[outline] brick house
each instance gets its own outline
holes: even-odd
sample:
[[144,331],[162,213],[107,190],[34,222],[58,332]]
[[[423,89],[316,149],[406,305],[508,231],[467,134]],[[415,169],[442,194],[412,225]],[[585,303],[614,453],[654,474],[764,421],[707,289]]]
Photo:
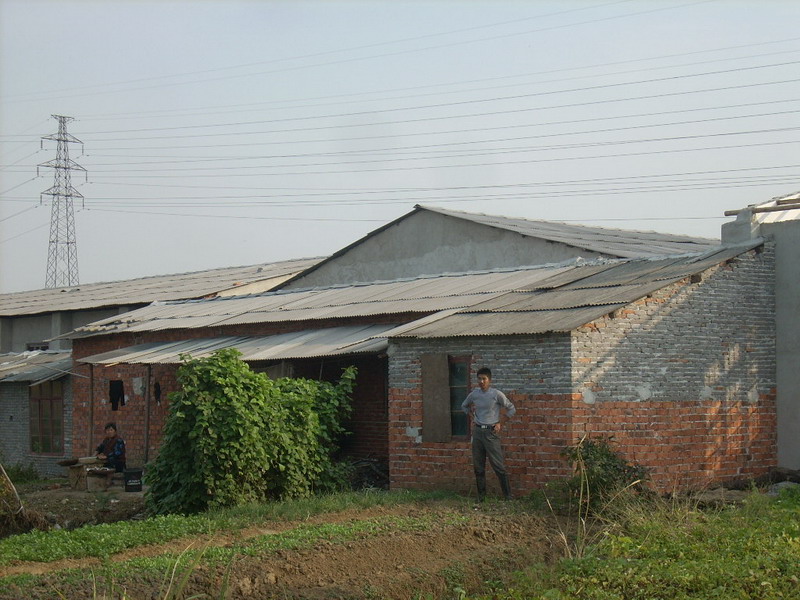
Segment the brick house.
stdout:
[[156,300],[200,298],[264,291],[272,288],[319,261],[319,259],[305,259],[140,278],[130,280],[85,284],[69,287],[0,294],[0,460],[8,465],[16,464],[33,467],[43,476],[64,475],[64,469],[56,463],[62,459],[86,453],[86,448],[73,447],[71,348],[70,340],[62,335],[80,326],[145,306]]
[[[359,367],[348,453],[386,461],[394,488],[449,488],[467,492],[473,483],[469,455],[468,424],[458,408],[480,366],[491,366],[495,384],[517,405],[518,414],[505,430],[507,460],[515,493],[526,492],[569,471],[559,452],[585,434],[613,435],[625,456],[650,468],[656,485],[662,489],[697,487],[715,481],[765,473],[776,465],[775,244],[758,239],[736,246],[714,247],[662,258],[574,259],[555,264],[410,277],[367,283],[302,287],[302,278],[276,292],[207,300],[159,303],[81,327],[72,333],[74,369],[73,447],[90,449],[97,443],[105,421],[116,420],[128,443],[129,460],[143,464],[158,452],[169,392],[175,390],[175,373],[182,351],[200,357],[222,347],[237,347],[252,366],[267,373],[333,378],[349,363]],[[111,397],[114,389],[125,390],[115,406]],[[329,274],[342,266],[328,263]]]

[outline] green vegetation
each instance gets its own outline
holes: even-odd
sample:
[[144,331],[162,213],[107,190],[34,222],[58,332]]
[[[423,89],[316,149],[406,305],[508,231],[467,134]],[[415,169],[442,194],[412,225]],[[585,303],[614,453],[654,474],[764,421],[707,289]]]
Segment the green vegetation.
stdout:
[[36,531],[0,540],[0,566],[9,564],[15,560],[46,562],[69,558],[102,557],[125,549],[152,544],[159,544],[182,538],[240,530],[258,524],[305,520],[315,515],[351,509],[363,509],[383,505],[388,506],[447,497],[447,494],[426,494],[411,492],[383,493],[347,492],[289,501],[253,504],[214,510],[194,515],[164,515],[141,521],[130,521],[82,527],[76,530]]
[[40,481],[40,475],[33,464],[26,465],[16,464],[17,465],[5,466],[5,471],[11,481],[16,485],[18,485]]
[[344,431],[341,422],[349,413],[351,396],[356,373],[355,368],[346,368],[338,385],[316,381],[287,378],[272,380],[263,374],[253,372],[236,349],[225,349],[205,359],[187,358],[177,372],[181,390],[170,395],[170,406],[161,453],[148,470],[145,481],[149,486],[148,505],[153,514],[194,513],[213,508],[268,500],[309,496],[313,491],[336,489],[338,478],[343,472],[335,467],[333,458]]
[[623,491],[632,490],[640,492],[644,490],[644,483],[649,477],[647,470],[641,465],[628,463],[613,447],[613,438],[603,436],[592,439],[584,436],[576,445],[566,448],[562,453],[574,466],[574,476],[566,481],[566,486],[574,498],[578,499],[578,506],[590,511],[599,509]]
[[[583,556],[534,565],[522,572],[499,574],[484,582],[482,589],[468,589],[467,562],[456,561],[438,571],[446,596],[422,595],[426,598],[460,598],[504,600],[543,598],[554,600],[668,600],[751,598],[767,600],[795,598],[800,580],[800,493],[787,489],[775,500],[754,490],[743,506],[701,511],[690,499],[673,500],[648,497],[626,500],[597,525],[595,540]],[[389,536],[405,531],[427,532],[443,525],[469,522],[471,512],[462,499],[446,494],[355,492],[211,511],[202,515],[158,517],[144,522],[92,526],[69,532],[33,533],[0,540],[0,564],[9,564],[13,559],[47,561],[88,556],[104,556],[127,547],[205,536],[201,541],[153,556],[119,562],[104,560],[92,569],[64,570],[47,576],[47,586],[66,591],[92,577],[101,589],[126,585],[126,581],[174,581],[176,590],[193,569],[221,573],[239,557],[267,557],[277,552],[304,550],[320,545],[336,545],[371,536]],[[305,520],[321,513],[424,501],[435,511],[415,511],[409,516],[375,516],[315,524]],[[215,546],[214,533],[230,533],[246,527],[281,523],[292,520],[294,527]],[[21,575],[0,579],[0,597],[11,590],[16,594],[41,588],[39,576]],[[520,500],[505,508],[512,511],[532,511],[529,502]],[[380,589],[369,592],[380,598]]]
[[[200,514],[160,516],[144,521],[91,526],[72,531],[35,532],[0,540],[0,568],[18,560],[43,562],[97,557],[92,568],[66,569],[40,576],[19,575],[0,578],[0,597],[31,597],[79,597],[91,580],[95,598],[139,598],[118,590],[144,582],[149,595],[165,600],[194,593],[187,587],[201,578],[214,597],[224,598],[230,590],[228,576],[235,576],[237,565],[250,559],[252,564],[281,553],[349,545],[352,541],[378,537],[390,545],[398,533],[411,532],[423,539],[435,531],[440,535],[484,535],[484,530],[473,530],[475,514],[486,517],[482,525],[519,527],[518,516],[544,523],[542,534],[561,555],[544,557],[521,572],[513,570],[529,564],[520,554],[516,562],[493,561],[490,571],[478,569],[485,581],[478,583],[472,554],[453,557],[430,573],[415,565],[421,576],[414,581],[439,582],[422,590],[409,589],[406,597],[435,600],[457,598],[461,600],[635,600],[746,599],[773,600],[797,598],[800,587],[800,488],[786,489],[775,499],[754,489],[741,505],[707,509],[688,498],[665,498],[634,492],[636,468],[615,461],[607,441],[588,452],[601,455],[603,468],[589,473],[589,459],[576,460],[576,478],[562,484],[563,501],[581,499],[588,489],[604,502],[577,502],[578,510],[555,512],[552,503],[542,503],[540,494],[508,503],[487,503],[476,513],[466,499],[444,493],[362,491],[338,493],[213,509]],[[164,543],[181,540],[150,556],[118,561],[109,559],[110,554],[138,546]],[[362,598],[384,598],[379,577],[363,583]],[[387,507],[416,502],[415,508],[376,516],[374,507]],[[310,517],[344,511],[348,516],[313,522]]]
[[[124,589],[128,577],[140,581],[165,582],[172,585],[170,594],[180,592],[188,574],[200,565],[224,568],[240,556],[268,556],[277,552],[310,548],[320,543],[341,544],[359,538],[408,531],[426,531],[438,526],[452,525],[468,519],[463,514],[434,512],[405,517],[391,515],[331,523],[297,525],[285,531],[264,533],[221,546],[213,545],[213,534],[226,534],[256,526],[278,526],[287,521],[301,522],[320,514],[412,503],[428,503],[439,508],[463,505],[463,500],[450,493],[394,492],[363,491],[332,494],[294,500],[213,510],[203,514],[187,516],[175,515],[160,516],[140,522],[126,522],[89,526],[71,531],[33,532],[0,540],[0,566],[19,560],[47,563],[62,559],[97,557],[104,559],[100,565],[90,569],[68,569],[46,576],[46,586],[52,590],[63,590],[90,580],[103,592],[94,594],[96,598],[127,598],[113,592]],[[108,556],[123,549],[192,538],[180,551],[166,551],[156,556],[137,558],[119,562],[106,560]],[[16,575],[0,578],[0,597],[5,598],[7,593],[18,595],[34,589],[41,589],[41,576]],[[195,541],[200,534],[205,535],[206,543]],[[165,600],[171,596],[163,591],[158,597]]]
[[619,520],[605,531],[599,542],[583,558],[561,561],[552,567],[539,565],[515,576],[512,584],[501,593],[473,597],[497,600],[516,600],[524,598],[545,598],[551,600],[646,600],[747,599],[772,600],[797,598],[800,587],[800,493],[784,491],[776,501],[754,492],[743,507],[733,507],[711,512],[699,511],[690,501],[643,500],[636,504],[629,504],[617,514]]

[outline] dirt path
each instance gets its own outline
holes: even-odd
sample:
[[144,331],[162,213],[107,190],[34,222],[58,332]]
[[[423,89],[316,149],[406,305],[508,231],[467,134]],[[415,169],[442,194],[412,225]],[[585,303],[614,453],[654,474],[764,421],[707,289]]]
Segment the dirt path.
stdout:
[[[176,540],[167,544],[140,547],[114,555],[111,559],[117,561],[180,552],[189,547],[232,546],[260,536],[271,535],[314,524],[345,523],[388,517],[425,519],[431,525],[409,531],[399,528],[362,536],[343,543],[319,542],[312,547],[294,551],[281,550],[258,558],[240,556],[231,563],[227,587],[231,598],[377,598],[452,597],[455,588],[476,589],[491,580],[500,581],[507,573],[533,562],[546,560],[559,550],[550,544],[547,523],[518,509],[514,504],[490,503],[477,510],[465,505],[445,507],[434,504],[415,504],[323,515],[298,523],[271,523],[245,530],[188,540]],[[42,575],[41,595],[25,591],[28,598],[52,598],[51,576],[46,575],[62,569],[93,568],[101,565],[98,559],[59,561],[53,564],[21,563],[2,569],[0,575],[26,573]],[[200,565],[193,573],[186,590],[188,594],[208,593],[216,598],[223,586],[224,568]],[[164,581],[151,581],[131,576],[113,585],[130,600],[157,598]],[[67,584],[60,578],[58,590],[68,598],[94,597],[96,586],[109,583],[82,580]]]

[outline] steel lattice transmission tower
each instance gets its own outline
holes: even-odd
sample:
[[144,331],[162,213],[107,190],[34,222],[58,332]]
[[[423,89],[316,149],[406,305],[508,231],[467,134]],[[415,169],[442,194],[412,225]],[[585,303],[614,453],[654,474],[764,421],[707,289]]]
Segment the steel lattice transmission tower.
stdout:
[[37,166],[54,168],[54,186],[41,193],[52,197],[47,269],[45,287],[52,288],[79,285],[78,266],[73,203],[73,198],[84,198],[71,184],[71,170],[87,171],[69,158],[68,143],[83,143],[67,132],[67,124],[74,118],[57,115],[50,115],[58,121],[58,133],[42,137],[41,140],[55,140],[57,144],[56,158]]

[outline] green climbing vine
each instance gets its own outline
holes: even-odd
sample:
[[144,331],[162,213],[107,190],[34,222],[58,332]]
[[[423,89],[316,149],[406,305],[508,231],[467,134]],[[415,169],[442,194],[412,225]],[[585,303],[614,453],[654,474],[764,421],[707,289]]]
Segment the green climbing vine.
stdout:
[[264,374],[252,371],[236,349],[224,349],[207,358],[195,359],[187,356],[178,371],[180,390],[169,395],[170,406],[161,448],[157,458],[148,467],[145,480],[149,487],[146,500],[153,513],[192,513],[215,507],[237,505],[269,499],[309,496],[316,488],[330,487],[334,469],[333,457],[345,432],[341,422],[349,415],[356,371],[355,366],[345,369],[338,383],[286,378],[273,380]]

